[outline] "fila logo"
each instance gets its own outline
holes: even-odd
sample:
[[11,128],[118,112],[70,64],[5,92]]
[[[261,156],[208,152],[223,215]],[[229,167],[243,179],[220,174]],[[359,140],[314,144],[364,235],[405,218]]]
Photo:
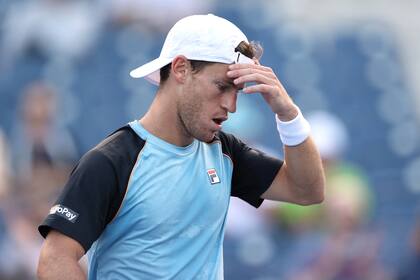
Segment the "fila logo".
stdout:
[[73,223],[76,221],[79,214],[68,208],[59,204],[57,204],[51,208],[49,213],[50,215],[55,214],[56,214],[64,218]]
[[215,184],[220,183],[220,179],[217,174],[215,169],[213,167],[212,169],[208,169],[207,172],[208,176],[210,180],[211,184]]

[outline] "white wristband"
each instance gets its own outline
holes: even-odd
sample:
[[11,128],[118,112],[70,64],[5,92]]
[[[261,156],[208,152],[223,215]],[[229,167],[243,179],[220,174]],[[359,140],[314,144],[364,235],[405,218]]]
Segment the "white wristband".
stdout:
[[304,118],[299,108],[296,106],[298,111],[298,115],[293,119],[285,122],[278,119],[276,114],[276,119],[277,127],[281,140],[285,146],[295,146],[300,144],[306,140],[309,136],[311,130],[309,122]]

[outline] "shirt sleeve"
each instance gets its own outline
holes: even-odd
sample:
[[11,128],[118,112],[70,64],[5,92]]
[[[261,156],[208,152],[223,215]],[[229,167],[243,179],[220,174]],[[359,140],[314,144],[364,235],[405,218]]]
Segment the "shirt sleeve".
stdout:
[[38,229],[41,235],[45,238],[51,229],[56,230],[70,237],[79,242],[87,252],[92,244],[100,235],[108,223],[114,216],[118,210],[122,200],[125,190],[121,189],[118,184],[117,173],[110,159],[98,150],[92,150],[84,155],[72,172],[69,179],[56,203],[51,209],[49,214]]
[[233,162],[233,170],[231,195],[242,199],[255,207],[258,207],[262,204],[263,200],[261,196],[270,186],[281,167],[283,163],[282,160],[272,157],[256,149],[250,147],[232,135],[222,132],[218,134],[222,144],[222,151],[230,157]]

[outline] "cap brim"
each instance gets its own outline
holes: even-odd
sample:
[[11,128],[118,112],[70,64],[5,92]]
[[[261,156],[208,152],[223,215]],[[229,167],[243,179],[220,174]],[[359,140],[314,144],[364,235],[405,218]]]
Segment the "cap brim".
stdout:
[[154,84],[159,85],[160,81],[160,75],[159,70],[163,67],[170,63],[171,63],[171,59],[169,59],[157,58],[135,69],[130,72],[130,76],[134,78],[143,78],[143,77],[150,82]]

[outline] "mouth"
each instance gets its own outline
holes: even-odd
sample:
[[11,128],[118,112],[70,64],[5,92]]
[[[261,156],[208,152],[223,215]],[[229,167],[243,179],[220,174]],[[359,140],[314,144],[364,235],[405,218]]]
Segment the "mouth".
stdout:
[[214,118],[212,119],[215,124],[220,127],[221,127],[222,123],[227,120],[227,117],[221,117],[219,118]]

